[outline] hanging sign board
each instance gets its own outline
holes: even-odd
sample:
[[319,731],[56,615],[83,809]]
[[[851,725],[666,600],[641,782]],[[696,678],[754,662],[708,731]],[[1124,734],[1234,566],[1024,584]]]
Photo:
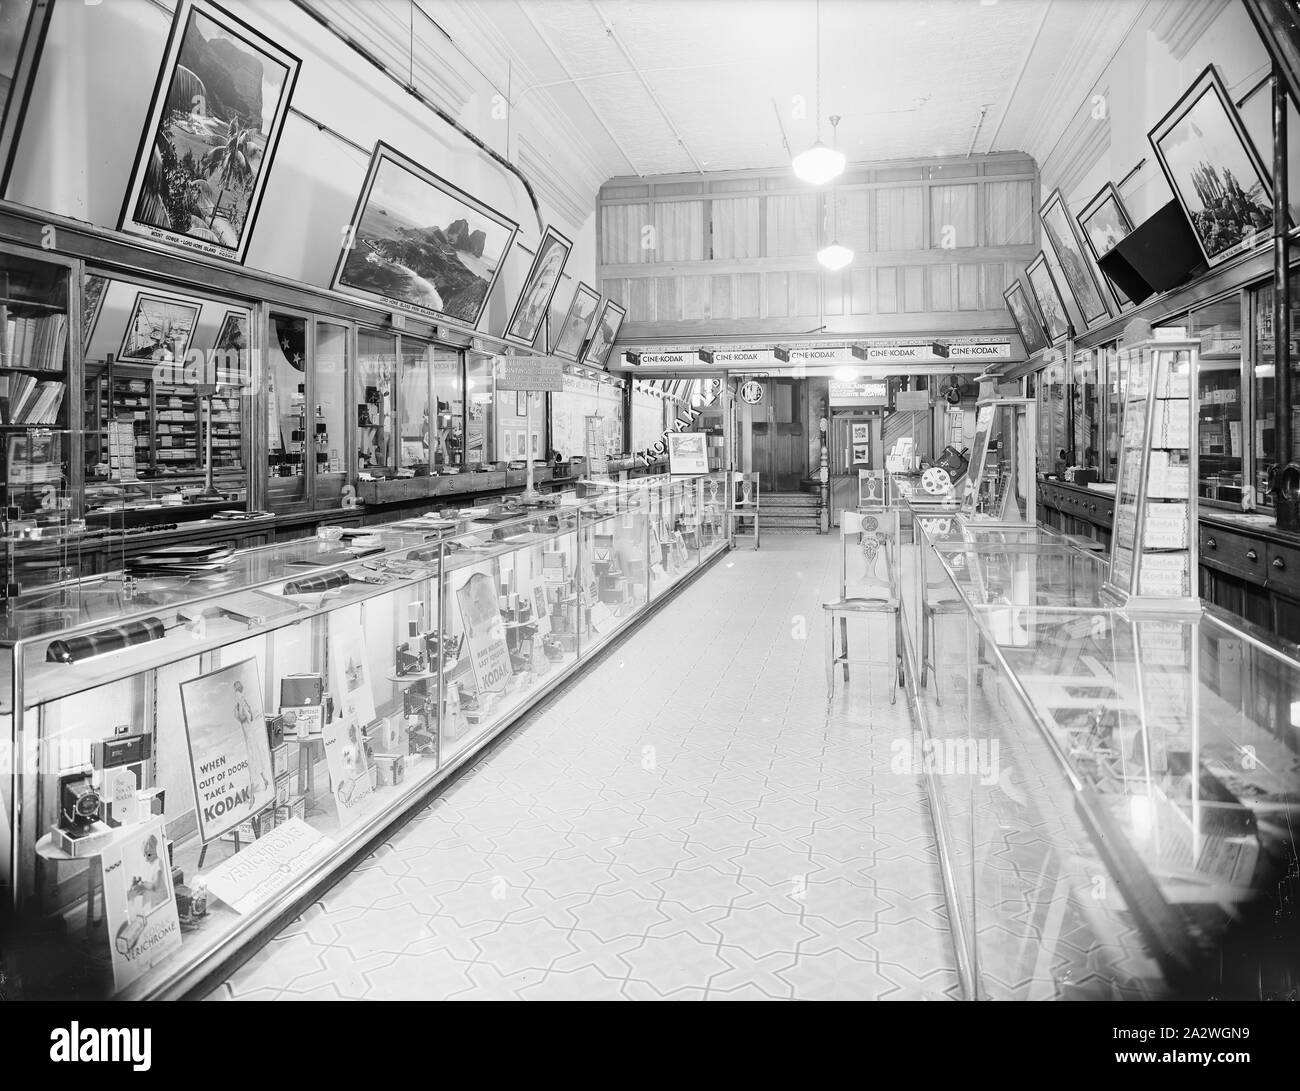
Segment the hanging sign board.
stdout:
[[829,384],[829,405],[833,407],[850,406],[887,407],[889,401],[887,380],[859,380],[847,382],[832,379]]
[[963,359],[968,360],[1011,359],[1011,347],[1009,342],[1002,343],[978,344],[956,344],[949,346],[949,359],[956,360]]
[[900,391],[895,395],[894,408],[899,411],[925,411],[929,409],[930,401],[929,391]]
[[770,349],[748,349],[744,350],[718,351],[713,352],[713,363],[718,366],[759,365],[768,365],[772,363],[773,357]]
[[496,389],[510,391],[563,391],[563,361],[556,357],[540,356],[502,356],[497,359],[496,370]]

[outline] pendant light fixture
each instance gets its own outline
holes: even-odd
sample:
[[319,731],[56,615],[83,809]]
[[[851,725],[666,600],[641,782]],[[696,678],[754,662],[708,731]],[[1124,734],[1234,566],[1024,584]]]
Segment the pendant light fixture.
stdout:
[[839,176],[845,168],[847,158],[838,150],[826,146],[820,139],[821,106],[820,91],[820,0],[818,0],[816,10],[816,89],[817,139],[813,146],[793,158],[792,167],[796,176],[802,180],[815,185],[822,185]]
[[[854,251],[840,243],[832,231],[832,242],[818,251],[817,259],[824,268],[831,271],[839,271],[848,265],[854,257]],[[831,205],[829,218],[834,228],[836,221],[836,202],[837,190],[833,187],[828,197]],[[840,119],[837,114],[831,118],[833,133],[837,131],[837,126]]]

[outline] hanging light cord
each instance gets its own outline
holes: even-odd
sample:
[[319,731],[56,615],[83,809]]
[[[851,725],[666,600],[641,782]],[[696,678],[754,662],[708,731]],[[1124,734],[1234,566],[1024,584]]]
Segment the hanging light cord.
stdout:
[[815,15],[815,91],[817,122],[816,137],[820,143],[821,98],[820,93],[820,62],[821,58],[820,51],[820,0],[816,0]]

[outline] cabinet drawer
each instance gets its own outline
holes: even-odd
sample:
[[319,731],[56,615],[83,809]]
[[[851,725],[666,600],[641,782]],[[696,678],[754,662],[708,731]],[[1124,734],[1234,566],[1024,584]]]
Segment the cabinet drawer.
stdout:
[[1269,589],[1300,598],[1300,548],[1267,541],[1264,545],[1266,551],[1267,567],[1266,573]]
[[1264,542],[1214,526],[1202,525],[1200,529],[1199,546],[1201,563],[1244,577],[1252,582],[1262,584],[1268,575],[1267,547]]

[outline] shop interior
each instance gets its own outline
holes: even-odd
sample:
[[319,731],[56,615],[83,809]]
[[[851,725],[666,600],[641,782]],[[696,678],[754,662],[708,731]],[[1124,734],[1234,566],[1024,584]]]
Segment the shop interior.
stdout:
[[[511,5],[240,0],[13,1],[0,10],[0,792],[0,999],[377,998],[397,982],[410,998],[489,998],[482,963],[511,999],[590,991],[602,998],[1296,999],[1300,990],[1300,63],[1294,6],[1275,0],[1025,0],[1021,2],[780,0],[748,20],[727,0],[650,5],[527,0]],[[423,922],[373,966],[320,983],[329,949],[408,909]],[[397,967],[444,926],[447,980]],[[867,73],[848,45],[871,33],[888,62]],[[528,893],[500,915],[483,875]],[[283,956],[292,936],[312,948],[310,973]],[[688,104],[718,92],[714,121]]]

